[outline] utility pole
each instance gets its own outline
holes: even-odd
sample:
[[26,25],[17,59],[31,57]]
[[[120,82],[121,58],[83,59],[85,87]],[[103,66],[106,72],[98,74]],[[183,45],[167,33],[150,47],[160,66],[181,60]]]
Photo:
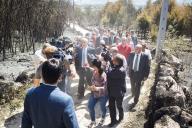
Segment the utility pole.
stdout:
[[166,30],[167,22],[168,8],[169,4],[169,0],[163,0],[162,3],[161,13],[160,22],[158,34],[157,40],[156,55],[156,62],[159,62],[161,59],[161,53],[163,46],[163,45],[165,38]]

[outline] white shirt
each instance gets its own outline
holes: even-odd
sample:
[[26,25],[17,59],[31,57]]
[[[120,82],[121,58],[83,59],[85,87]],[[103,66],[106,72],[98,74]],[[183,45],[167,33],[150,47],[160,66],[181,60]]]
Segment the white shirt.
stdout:
[[123,59],[123,65],[126,70],[127,67],[127,61],[124,55],[123,57],[122,55]]
[[153,60],[152,59],[151,53],[149,49],[145,49],[144,54],[147,55],[149,60]]
[[57,86],[57,84],[49,84],[45,83],[42,79],[43,82],[42,83],[47,86]]
[[[87,55],[87,48],[88,47],[82,49],[82,66],[83,68],[85,64],[88,64]],[[84,60],[85,58],[85,62]]]
[[142,53],[138,54],[136,54],[135,52],[134,60],[133,61],[133,65],[132,69],[134,70],[135,60],[136,62],[136,56],[138,55],[138,57],[137,70],[135,71],[139,71],[139,67],[141,54]]
[[42,49],[39,49],[41,50],[37,50],[35,53],[34,58],[34,63],[36,70],[38,68],[42,61],[43,62],[47,60],[45,56],[42,54]]

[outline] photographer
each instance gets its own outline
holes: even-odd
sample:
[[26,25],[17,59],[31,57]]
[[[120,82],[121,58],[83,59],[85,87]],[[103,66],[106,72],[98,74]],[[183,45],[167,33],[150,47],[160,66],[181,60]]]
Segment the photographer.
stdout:
[[[62,76],[59,83],[58,82],[58,86],[62,91],[68,93],[66,94],[71,94],[71,90],[70,89],[71,85],[71,81],[74,76],[74,74],[71,69],[71,66],[73,58],[73,50],[69,49],[73,47],[73,46],[70,40],[68,39],[70,38],[63,38],[62,43],[63,44],[59,45],[63,47],[59,47],[57,51],[53,54],[53,58],[59,59],[61,63],[63,66],[63,71]],[[58,44],[57,42],[56,44]]]
[[[47,47],[43,49],[43,52],[45,56],[45,60],[47,60],[53,57],[53,54],[56,52],[57,48],[53,46],[49,45],[47,45]],[[33,82],[35,86],[39,86],[39,85],[41,81],[42,75],[41,76],[42,72],[42,64],[40,64],[37,69],[35,74],[35,78],[34,76]]]
[[[116,47],[112,47],[110,50],[111,55],[112,53],[112,58],[114,58],[118,53],[118,48]],[[122,55],[123,62],[123,66],[126,70],[127,66],[127,61],[125,57],[123,56]]]
[[[107,73],[107,84],[109,100],[109,107],[111,122],[109,125],[109,127],[112,127],[119,122],[123,121],[124,115],[122,104],[125,92],[126,92],[126,83],[125,81],[126,73],[125,69],[123,65],[123,56],[119,54],[118,54],[114,56],[112,61],[113,65],[113,67],[111,67]],[[116,106],[119,112],[119,119],[117,122],[116,115]]]
[[[59,60],[61,65],[62,65],[62,74],[58,83],[58,86],[62,91],[67,93],[70,94],[70,90],[71,80],[74,76],[72,72],[71,73],[70,63],[71,63],[69,59],[68,57],[67,59],[67,54],[66,52],[68,48],[67,47],[69,47],[66,43],[65,45],[62,46],[65,46],[66,48],[63,47],[63,50],[60,48],[56,48],[55,46],[51,46],[51,45],[44,50],[45,52],[46,57],[47,59],[54,58],[58,59]],[[40,81],[42,77],[41,75],[42,69],[42,65],[41,65],[37,68],[34,81],[34,85],[37,86],[40,84]],[[63,51],[64,49],[66,51]],[[56,42],[55,44],[57,44]]]

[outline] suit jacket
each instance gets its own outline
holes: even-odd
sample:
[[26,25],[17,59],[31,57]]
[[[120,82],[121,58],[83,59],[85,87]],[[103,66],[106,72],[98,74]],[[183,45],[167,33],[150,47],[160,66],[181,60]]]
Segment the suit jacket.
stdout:
[[[81,47],[77,47],[75,53],[75,67],[77,71],[79,68],[82,68],[82,64],[81,66],[82,62],[82,53],[83,49]],[[91,64],[91,62],[94,58],[95,60],[95,56],[96,50],[95,49],[91,47],[87,47],[87,55],[88,63]]]
[[114,97],[123,97],[125,92],[126,92],[126,83],[125,79],[126,75],[125,68],[123,67],[114,67],[110,69],[107,74],[107,81],[108,95]]
[[22,128],[32,128],[33,125],[34,127],[35,128],[79,128],[74,108],[74,106],[72,98],[68,95],[60,90],[57,86],[54,86],[42,84],[39,87],[30,89],[27,94],[24,103],[24,110],[22,120]]
[[129,58],[128,56],[128,60],[129,74],[130,78],[137,79],[135,80],[142,81],[145,77],[147,78],[149,74],[150,70],[149,60],[148,56],[143,53],[141,53],[140,59],[139,68],[138,72],[134,72],[132,68],[133,66],[133,64],[135,53],[130,53]]

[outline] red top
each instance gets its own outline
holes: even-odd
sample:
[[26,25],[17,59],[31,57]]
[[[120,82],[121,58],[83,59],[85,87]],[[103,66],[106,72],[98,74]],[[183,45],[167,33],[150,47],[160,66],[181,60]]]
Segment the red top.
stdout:
[[124,48],[122,45],[123,44],[121,44],[117,46],[118,50],[119,53],[125,56],[126,60],[127,59],[131,51],[131,48],[127,43]]

